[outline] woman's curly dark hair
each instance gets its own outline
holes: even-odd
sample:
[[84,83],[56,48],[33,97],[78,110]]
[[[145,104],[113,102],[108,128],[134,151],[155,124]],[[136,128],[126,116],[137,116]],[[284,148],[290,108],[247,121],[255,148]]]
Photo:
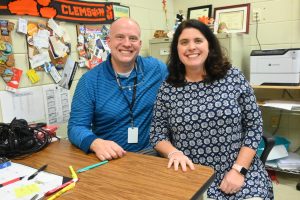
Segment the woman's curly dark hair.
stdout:
[[170,48],[170,54],[168,58],[167,65],[168,65],[169,75],[166,81],[170,84],[176,87],[181,87],[186,84],[185,75],[186,73],[184,64],[180,61],[177,48],[179,37],[183,31],[185,29],[189,28],[193,28],[199,30],[204,36],[208,40],[209,51],[208,56],[205,62],[205,69],[206,75],[204,81],[209,83],[224,77],[231,66],[231,65],[227,58],[224,56],[217,38],[207,25],[197,20],[190,19],[192,20],[187,20],[182,22],[178,27],[175,32],[173,38]]

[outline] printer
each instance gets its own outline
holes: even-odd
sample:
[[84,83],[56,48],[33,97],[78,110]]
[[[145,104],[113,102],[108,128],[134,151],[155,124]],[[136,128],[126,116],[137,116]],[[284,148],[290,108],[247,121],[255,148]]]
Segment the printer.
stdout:
[[292,48],[290,49],[284,49],[262,50],[252,50],[250,57],[250,83],[253,85],[260,85],[264,84],[277,85],[300,85],[300,48]]

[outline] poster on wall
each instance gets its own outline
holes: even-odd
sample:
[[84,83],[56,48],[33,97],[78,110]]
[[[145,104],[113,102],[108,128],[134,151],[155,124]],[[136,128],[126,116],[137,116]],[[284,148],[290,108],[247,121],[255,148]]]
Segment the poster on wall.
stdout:
[[64,21],[68,21],[77,23],[92,24],[108,24],[112,23],[114,19],[113,12],[113,5],[119,5],[119,3],[105,2],[93,2],[73,0],[0,0],[0,15],[27,15],[47,18],[51,18]]
[[89,69],[91,69],[102,62],[106,60],[107,56],[110,52],[110,50],[106,42],[106,39],[109,32],[110,26],[111,25],[77,25],[78,41],[77,50],[79,57],[79,67],[86,67]]
[[128,6],[118,5],[113,5],[114,19],[115,20],[119,19],[117,18],[126,17],[130,17],[130,8]]

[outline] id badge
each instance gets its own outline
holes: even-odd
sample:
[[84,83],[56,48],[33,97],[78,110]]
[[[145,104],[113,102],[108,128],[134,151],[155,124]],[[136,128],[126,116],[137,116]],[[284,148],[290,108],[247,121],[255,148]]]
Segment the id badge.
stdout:
[[138,127],[129,127],[128,130],[128,143],[138,143]]

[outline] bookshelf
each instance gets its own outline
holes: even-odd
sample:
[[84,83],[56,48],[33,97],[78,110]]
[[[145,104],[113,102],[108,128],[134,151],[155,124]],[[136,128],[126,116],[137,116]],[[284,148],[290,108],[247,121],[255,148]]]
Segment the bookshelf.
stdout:
[[[290,119],[291,115],[296,115],[297,119],[298,119],[300,115],[300,111],[296,110],[291,110],[273,107],[264,106],[267,100],[279,100],[284,103],[289,101],[300,102],[300,86],[293,86],[271,85],[252,85],[256,95],[258,104],[262,109],[264,124],[265,124],[264,128],[270,129],[268,131],[264,130],[264,131],[272,133],[274,129],[279,130],[274,133],[279,136],[289,136],[294,135],[290,141],[295,144],[294,147],[299,147],[300,143],[300,136],[299,131],[290,131]],[[286,169],[282,169],[278,167],[270,166],[267,165],[266,168],[272,170],[279,172],[290,174],[300,175],[300,169],[290,170]],[[274,126],[271,121],[270,118],[276,118],[280,121]],[[289,148],[290,152],[296,151]],[[282,133],[286,131],[288,133]],[[281,118],[281,124],[280,122]]]

